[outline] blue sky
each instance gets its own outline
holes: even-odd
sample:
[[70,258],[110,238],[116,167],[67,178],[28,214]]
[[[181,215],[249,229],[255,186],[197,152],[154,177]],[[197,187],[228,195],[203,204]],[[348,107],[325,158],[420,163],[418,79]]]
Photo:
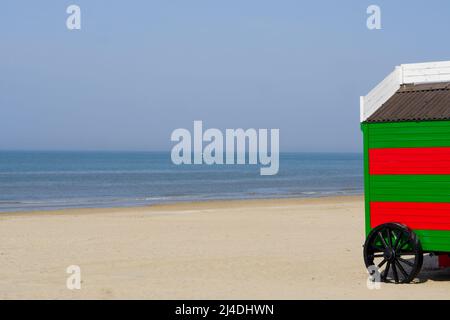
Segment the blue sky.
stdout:
[[[450,28],[450,2],[443,0],[426,1],[320,1],[211,0],[169,1],[44,0],[38,1],[7,0],[0,3],[0,149],[167,150],[171,149],[170,133],[177,128],[192,128],[193,120],[202,120],[206,128],[280,128],[280,151],[361,151],[361,135],[359,127],[359,95],[364,95],[398,64],[423,61],[450,60],[450,48],[446,33]],[[71,4],[80,5],[82,13],[82,30],[69,32],[66,27],[66,7]],[[371,4],[380,5],[382,12],[382,30],[369,31],[366,27],[366,8]]]

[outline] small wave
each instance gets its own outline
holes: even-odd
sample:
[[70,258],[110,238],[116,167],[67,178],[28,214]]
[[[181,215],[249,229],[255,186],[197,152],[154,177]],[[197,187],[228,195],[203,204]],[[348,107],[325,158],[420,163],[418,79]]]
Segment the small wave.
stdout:
[[18,201],[13,201],[5,200],[7,201],[0,200],[0,205],[7,204],[20,204],[24,202]]

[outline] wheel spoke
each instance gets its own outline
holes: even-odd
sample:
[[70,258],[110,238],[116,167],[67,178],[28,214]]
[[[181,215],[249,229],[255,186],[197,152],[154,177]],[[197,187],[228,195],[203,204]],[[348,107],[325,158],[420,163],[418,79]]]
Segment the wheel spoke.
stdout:
[[395,263],[395,260],[393,264],[392,262],[392,266],[394,277],[395,282],[398,283],[399,281],[397,270]]
[[392,248],[393,248],[393,244],[392,239],[391,229],[390,228],[386,228],[387,236],[389,238],[387,238],[389,246]]
[[384,258],[380,264],[378,264],[378,268],[380,268],[388,261],[385,259]]
[[400,262],[399,263],[396,259],[395,263],[399,269],[400,271],[403,275],[405,280],[408,278],[408,274],[407,273],[401,265]]
[[397,258],[397,259],[402,262],[406,264],[411,267],[415,266],[414,265],[413,263],[407,260],[400,257]]
[[388,246],[381,232],[378,232],[378,235],[380,238],[384,247],[387,248]]
[[386,280],[388,275],[391,263],[389,262],[388,261],[386,268],[383,273],[382,275],[382,279]]
[[397,238],[395,243],[393,247],[395,249],[393,250],[397,250],[397,249],[400,244],[400,240],[402,239],[403,234],[401,231],[399,236],[398,234],[398,238]]
[[403,243],[399,248],[399,250],[401,250],[405,248],[405,246],[409,244],[409,242],[407,238],[406,242]]
[[384,256],[384,254],[383,253],[380,253],[376,254],[371,255],[375,258],[385,257]]

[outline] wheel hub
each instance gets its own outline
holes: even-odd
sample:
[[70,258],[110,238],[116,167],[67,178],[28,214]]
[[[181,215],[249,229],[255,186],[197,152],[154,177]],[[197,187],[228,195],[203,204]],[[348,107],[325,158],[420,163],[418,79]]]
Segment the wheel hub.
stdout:
[[396,259],[396,254],[395,250],[389,247],[385,249],[384,254],[384,258],[389,261],[392,262]]

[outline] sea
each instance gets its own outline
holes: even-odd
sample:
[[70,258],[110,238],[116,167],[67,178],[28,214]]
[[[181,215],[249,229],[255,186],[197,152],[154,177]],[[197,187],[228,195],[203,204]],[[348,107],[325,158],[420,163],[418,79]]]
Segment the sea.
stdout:
[[260,165],[173,165],[169,152],[58,151],[0,151],[0,212],[44,210],[52,210],[68,208],[88,208],[142,206],[171,202],[237,199],[291,198],[304,197],[318,197],[342,195],[358,195],[363,193],[363,156],[358,153],[281,153],[278,175],[260,176]]

